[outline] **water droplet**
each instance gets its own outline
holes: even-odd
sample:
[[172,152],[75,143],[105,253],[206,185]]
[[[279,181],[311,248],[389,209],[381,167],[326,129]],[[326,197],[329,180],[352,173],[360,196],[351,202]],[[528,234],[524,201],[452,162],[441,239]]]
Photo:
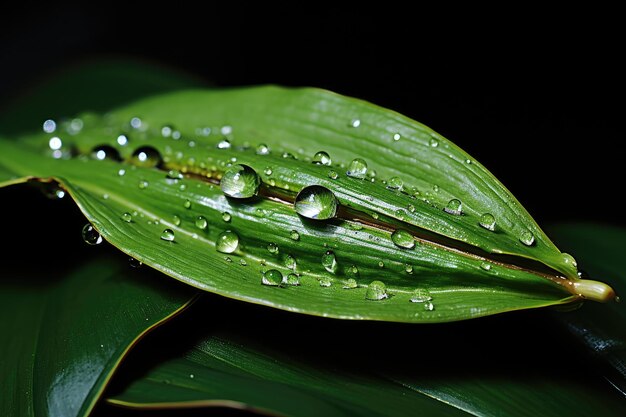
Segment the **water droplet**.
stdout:
[[183,207],[187,209],[190,209],[192,205],[191,201],[188,199],[186,199],[183,204]]
[[391,236],[391,240],[396,246],[404,248],[411,249],[415,247],[415,240],[413,236],[407,231],[402,229],[398,229],[393,232]]
[[126,222],[128,223],[132,222],[132,215],[130,213],[126,212],[122,214],[121,219]]
[[279,253],[279,249],[277,245],[274,243],[269,243],[267,246],[267,250],[272,254],[277,254]]
[[360,126],[361,122],[359,119],[352,119],[349,124],[349,128],[350,127],[356,128]]
[[439,140],[435,138],[430,138],[429,143],[430,146],[433,147],[438,147],[439,143]]
[[161,240],[172,242],[175,240],[175,236],[173,231],[170,229],[164,229],[160,236]]
[[138,184],[138,187],[141,189],[145,189],[149,186],[149,182],[145,180],[140,180]]
[[126,146],[128,143],[128,138],[126,135],[122,134],[121,134],[117,136],[116,142],[121,146]]
[[58,137],[52,137],[51,139],[50,137],[48,144],[49,144],[49,148],[54,151],[59,150],[60,150],[62,146],[62,142],[60,138]]
[[132,257],[131,256],[128,260],[130,267],[134,268],[138,268],[144,264],[140,261]]
[[335,171],[334,170],[330,170],[328,173],[328,177],[332,179],[337,179],[338,177],[338,173]]
[[239,262],[241,266],[247,266],[247,263],[245,259],[240,259],[240,262]]
[[263,144],[259,144],[256,149],[256,154],[261,155],[267,155],[270,153],[270,149],[267,145],[262,143]]
[[273,171],[272,171],[271,167],[266,167],[264,170],[265,175],[269,176],[272,175]]
[[492,265],[488,262],[482,262],[480,266],[482,269],[486,271],[490,271],[492,267]]
[[365,178],[367,173],[368,167],[366,161],[360,158],[355,158],[349,165],[347,170],[346,175],[354,178],[363,179]]
[[173,170],[169,170],[166,176],[168,179],[175,180],[182,180],[184,175],[177,170],[171,169]]
[[326,251],[322,257],[321,262],[325,269],[329,272],[334,274],[336,272],[337,268],[337,264],[336,257],[333,251],[329,250],[327,251]]
[[300,235],[298,231],[294,230],[293,229],[290,233],[290,238],[295,241],[298,241],[300,239]]
[[483,213],[485,214],[482,214],[479,221],[479,225],[482,227],[491,231],[494,231],[496,226],[496,222],[495,218],[492,214],[488,213]]
[[408,204],[407,207],[408,211],[412,213],[414,213],[416,210],[415,206],[412,204]]
[[229,257],[224,257],[224,260],[229,263],[232,263],[232,259]]
[[171,136],[174,130],[174,129],[172,126],[166,125],[161,128],[161,135],[166,138]]
[[231,144],[229,140],[227,139],[223,139],[217,144],[217,148],[220,149],[227,149],[231,148]]
[[92,245],[97,245],[102,243],[103,239],[99,232],[90,224],[86,224],[82,230],[82,237],[85,243]]
[[185,191],[187,187],[186,184],[180,184],[179,189],[181,191]]
[[381,268],[384,268],[385,265],[383,261],[382,260],[378,262],[378,266]]
[[346,269],[346,275],[350,276],[356,279],[357,278],[360,276],[358,267],[356,265],[352,265]]
[[138,117],[132,117],[130,121],[130,126],[134,129],[140,129],[142,126],[142,120]]
[[223,212],[222,215],[222,220],[225,222],[230,222],[232,217],[230,213],[228,212]]
[[239,164],[231,166],[225,171],[220,183],[221,190],[228,196],[235,198],[249,198],[255,196],[258,192],[261,182],[257,173],[250,166]]
[[572,265],[575,268],[577,268],[577,262],[573,256],[567,253],[562,253],[562,258],[564,263],[568,265]]
[[368,287],[366,292],[365,297],[368,300],[376,301],[381,300],[388,298],[388,294],[387,293],[385,284],[381,281],[376,280],[371,282]]
[[393,140],[395,141],[399,141],[401,139],[401,135],[399,133],[395,133],[393,136]]
[[319,283],[320,287],[328,287],[332,286],[332,280],[326,277],[323,277],[319,279]]
[[195,226],[198,228],[202,230],[204,230],[207,228],[208,224],[208,222],[206,218],[202,216],[198,216],[195,221]]
[[283,276],[281,272],[275,269],[270,269],[272,270],[265,271],[262,276],[262,283],[263,285],[274,286],[280,286],[283,280]]
[[465,159],[465,163],[467,164],[471,164],[472,163],[470,159]]
[[237,249],[239,242],[239,236],[234,232],[230,230],[226,230],[218,235],[216,243],[216,250],[223,253],[233,253]]
[[428,301],[423,304],[425,312],[426,311],[433,311],[435,307],[433,303],[430,301]]
[[293,159],[297,159],[292,153],[288,152],[284,152],[282,155],[283,158]]
[[521,234],[519,238],[520,242],[527,246],[532,246],[535,242],[535,238],[531,231],[527,229],[524,229]]
[[119,169],[118,172],[118,176],[124,176],[126,174],[126,170],[124,169]]
[[194,378],[194,374],[191,374],[189,375],[192,380]]
[[287,254],[284,259],[283,263],[286,268],[290,269],[295,270],[297,265],[296,259],[292,256],[288,254]]
[[387,188],[393,189],[396,190],[402,190],[403,186],[403,180],[398,177],[393,177],[388,180],[387,184]]
[[338,203],[334,194],[328,189],[322,186],[317,185],[313,185],[304,188],[298,193],[295,200],[294,207],[297,213],[302,216],[310,219],[323,220],[330,219],[336,216]]
[[330,157],[329,154],[323,151],[319,151],[321,152],[318,152],[313,156],[312,163],[319,165],[331,166],[332,161]]
[[101,145],[94,148],[91,153],[92,158],[101,161],[106,159],[114,161],[122,161],[118,151],[114,148],[108,145]]
[[408,264],[406,264],[405,267],[405,272],[409,274],[412,274],[414,270],[414,267],[412,265]]
[[56,129],[56,123],[54,120],[50,119],[46,120],[45,120],[43,124],[43,131],[46,133],[53,133]]
[[299,286],[300,284],[299,276],[298,275],[294,273],[289,273],[284,281],[284,284],[292,286]]
[[181,222],[181,219],[176,215],[174,215],[173,218],[173,222],[175,226],[180,226]]
[[134,165],[141,167],[149,168],[156,167],[162,163],[162,159],[160,153],[154,148],[150,146],[142,146],[134,151],[132,156],[131,161]]
[[429,292],[427,290],[421,289],[416,289],[412,294],[410,298],[410,302],[417,303],[422,303],[430,301],[433,299]]
[[449,214],[457,215],[461,215],[462,213],[462,204],[460,200],[456,199],[451,199],[448,203],[444,209],[445,212]]
[[357,279],[351,278],[347,280],[346,280],[343,286],[343,289],[353,289],[358,287],[358,284],[356,280]]

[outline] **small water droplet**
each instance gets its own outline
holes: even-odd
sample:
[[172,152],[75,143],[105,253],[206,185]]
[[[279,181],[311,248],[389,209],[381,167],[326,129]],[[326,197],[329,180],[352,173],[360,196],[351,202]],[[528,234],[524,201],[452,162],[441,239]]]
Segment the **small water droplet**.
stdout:
[[359,119],[352,119],[349,124],[349,128],[350,127],[356,128],[360,126],[361,122]]
[[181,219],[176,215],[174,215],[173,218],[173,222],[175,226],[180,226],[181,222]]
[[116,142],[121,146],[125,146],[128,144],[128,140],[129,141],[127,136],[123,134],[119,134],[116,140]]
[[465,159],[465,163],[467,164],[471,164],[473,162],[469,159]]
[[82,237],[85,243],[92,245],[97,245],[102,243],[103,239],[99,232],[90,224],[86,224],[82,230]]
[[492,267],[492,265],[488,262],[482,262],[480,266],[482,269],[486,271],[490,271]]
[[451,199],[448,203],[444,209],[445,212],[449,214],[456,215],[461,215],[462,213],[462,204],[460,200],[456,199]]
[[535,238],[531,231],[527,229],[524,229],[521,234],[519,238],[520,242],[527,246],[532,246],[535,242]]
[[393,177],[388,180],[387,184],[387,188],[389,188],[395,190],[402,190],[403,186],[403,180],[398,177]]
[[192,380],[194,378],[194,374],[191,374],[189,375]]
[[143,190],[144,189],[145,189],[149,186],[149,182],[146,180],[140,180],[138,184],[138,187]]
[[300,215],[309,219],[322,220],[330,219],[335,217],[337,210],[338,203],[334,194],[327,188],[317,185],[313,185],[304,188],[297,194],[294,205],[295,211]]
[[142,126],[142,120],[138,117],[132,117],[130,121],[130,126],[134,129],[140,129]]
[[180,184],[179,189],[181,191],[185,191],[187,187],[186,184]]
[[378,266],[381,268],[384,268],[385,265],[383,261],[382,260],[378,262]]
[[351,278],[344,282],[343,289],[354,289],[358,287],[358,284],[356,280],[357,279]]
[[326,251],[322,257],[321,262],[325,269],[329,272],[334,274],[336,272],[337,268],[337,264],[336,257],[333,251],[329,250],[327,251]]
[[172,126],[166,125],[161,128],[161,135],[166,138],[171,136],[174,130],[174,129]]
[[492,214],[488,213],[483,213],[485,214],[482,214],[479,221],[479,225],[482,227],[491,231],[494,231],[496,226],[496,222],[495,218]]
[[247,263],[245,259],[240,259],[240,262],[239,262],[241,266],[247,266]]
[[432,189],[433,189],[434,192],[439,192],[439,188],[440,189],[438,185],[433,185]]
[[377,301],[382,300],[388,298],[388,294],[387,293],[385,284],[381,281],[376,280],[371,282],[368,287],[365,296],[367,300]]
[[277,245],[274,243],[269,243],[267,246],[267,250],[272,254],[277,254],[279,253],[279,249]]
[[261,155],[267,155],[270,153],[270,149],[267,145],[262,143],[263,144],[259,144],[256,149],[256,154]]
[[143,264],[142,262],[132,257],[131,256],[128,260],[130,267],[134,268],[138,268],[142,266]]
[[108,145],[101,145],[94,148],[91,153],[92,158],[101,161],[106,159],[114,161],[122,161],[118,151],[114,148]]
[[263,285],[274,286],[279,286],[282,284],[283,278],[283,274],[279,271],[275,269],[270,269],[272,270],[265,271],[262,276],[262,283]]
[[118,176],[124,176],[126,174],[126,170],[124,169],[119,169],[118,172]]
[[368,168],[366,161],[360,158],[354,158],[349,165],[347,170],[346,175],[350,177],[360,179],[364,179],[366,176]]
[[298,231],[294,230],[293,229],[290,233],[290,238],[295,241],[298,241],[300,239],[300,235]]
[[237,248],[239,244],[239,236],[234,232],[230,230],[226,230],[218,235],[216,243],[216,250],[223,253],[233,253]]
[[164,229],[160,236],[160,239],[165,241],[172,242],[175,240],[175,236],[173,231],[170,229]]
[[338,177],[338,173],[335,171],[334,170],[330,170],[328,173],[328,177],[332,179],[337,179]]
[[173,169],[171,170],[169,170],[166,176],[168,179],[175,180],[182,180],[184,175],[177,170]]
[[414,213],[416,210],[415,206],[412,204],[408,204],[407,207],[408,211],[412,213]]
[[299,286],[300,284],[299,276],[298,275],[294,273],[289,273],[291,274],[288,274],[283,283],[290,286]]
[[399,133],[395,133],[393,136],[393,140],[395,141],[399,141],[401,139],[401,135]]
[[273,171],[272,171],[271,167],[266,167],[264,170],[264,174],[268,176],[272,175]]
[[132,215],[130,213],[126,212],[124,213],[123,213],[121,217],[123,221],[127,222],[128,223],[132,222]]
[[58,137],[52,137],[51,139],[50,137],[48,144],[49,144],[49,148],[54,151],[60,150],[62,146],[62,140]]
[[332,286],[332,280],[326,277],[323,277],[319,279],[319,283],[320,287],[328,287]]
[[198,216],[195,221],[195,226],[200,229],[203,230],[207,229],[208,223],[207,219],[206,218],[202,216]]
[[261,182],[257,173],[249,166],[241,164],[237,164],[231,166],[225,171],[220,183],[221,190],[228,196],[235,198],[249,198],[257,195]]
[[405,267],[405,272],[409,274],[412,274],[414,270],[414,267],[412,265],[408,264],[406,264]]
[[312,163],[319,165],[331,166],[332,161],[330,157],[329,154],[323,151],[319,151],[321,152],[318,152],[313,156]]
[[577,262],[573,256],[567,253],[562,253],[562,257],[563,261],[565,264],[573,266],[575,268],[577,268]]
[[162,159],[160,153],[154,148],[150,146],[142,146],[134,151],[131,160],[132,163],[140,167],[148,168],[157,167],[162,163]]
[[424,303],[432,300],[433,299],[429,292],[427,290],[423,289],[416,289],[412,294],[410,298],[410,302],[417,303]]
[[45,120],[43,124],[43,131],[46,133],[53,133],[56,129],[56,123],[54,120],[50,119],[46,120]]
[[296,259],[292,256],[288,254],[286,254],[284,259],[283,262],[284,266],[289,269],[294,270],[296,269],[297,265]]
[[223,138],[217,145],[217,148],[220,149],[227,149],[231,148],[231,142],[227,139]]
[[188,199],[186,199],[183,204],[183,207],[187,209],[190,209],[192,205],[191,201]]
[[230,213],[228,212],[223,212],[222,215],[222,220],[225,222],[230,222],[232,217]]
[[355,279],[359,278],[360,276],[358,267],[356,265],[352,265],[346,269],[346,275],[353,277]]
[[391,236],[391,240],[396,246],[404,248],[411,249],[415,247],[415,240],[413,236],[407,231],[402,229],[398,229],[393,232]]
[[429,143],[430,146],[433,147],[438,147],[439,143],[439,140],[435,138],[430,138]]
[[428,301],[423,304],[425,312],[426,311],[433,311],[435,307],[433,303],[430,301]]
[[290,159],[297,159],[292,153],[288,152],[284,152],[282,155],[283,158]]
[[224,257],[224,260],[229,263],[232,263],[232,259],[229,257]]

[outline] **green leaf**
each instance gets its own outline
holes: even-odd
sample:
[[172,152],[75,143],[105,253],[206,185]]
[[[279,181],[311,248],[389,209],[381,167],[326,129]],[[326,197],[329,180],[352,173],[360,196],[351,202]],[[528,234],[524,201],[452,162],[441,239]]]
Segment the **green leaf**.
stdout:
[[[596,299],[611,298],[611,288],[577,279],[573,258],[560,253],[515,200],[481,165],[443,138],[418,123],[372,105],[319,90],[265,87],[240,90],[185,92],[149,99],[103,116],[81,115],[84,125],[79,133],[66,124],[53,134],[33,134],[18,145],[0,142],[0,167],[20,177],[53,178],[64,185],[103,237],[130,255],[190,285],[238,299],[311,314],[345,318],[422,322],[450,321],[527,308],[566,303],[580,299],[580,292]],[[326,218],[335,212],[325,207],[335,199],[309,197],[305,210],[296,212],[292,204],[314,185],[316,190],[330,190],[340,204],[336,219],[323,222],[306,213],[314,208]],[[278,288],[261,285],[264,272],[299,273],[300,287]],[[253,171],[261,176],[262,188],[231,194],[228,190],[236,185],[229,179],[216,187],[224,175],[236,179],[245,166],[253,174],[241,185],[249,188],[259,183]],[[62,137],[61,156],[75,151],[92,157],[50,159],[49,138],[54,134]],[[236,252],[220,253],[216,243],[226,231],[239,238]],[[350,161],[357,155],[378,172],[376,181],[359,179],[365,163]],[[315,164],[308,161],[320,148],[332,155],[333,165]],[[382,280],[386,286],[373,301],[366,300],[369,284]],[[405,244],[390,239],[395,229],[405,229]],[[497,221],[494,228],[481,217],[490,212]],[[128,122],[137,116],[142,124],[132,129]],[[235,197],[259,195],[251,199],[226,198],[222,192]],[[225,172],[235,160],[238,172]],[[538,267],[539,261],[555,269]],[[301,237],[292,240],[293,230]],[[333,259],[327,266],[321,259]]]
[[185,307],[193,295],[188,289],[167,282],[155,274],[137,272],[118,258],[95,259],[77,267],[70,274],[63,274],[63,262],[55,263],[34,276],[32,272],[4,272],[0,285],[0,329],[2,336],[0,343],[0,374],[4,393],[0,398],[0,413],[4,416],[52,416],[67,417],[88,415],[122,358],[141,336]]

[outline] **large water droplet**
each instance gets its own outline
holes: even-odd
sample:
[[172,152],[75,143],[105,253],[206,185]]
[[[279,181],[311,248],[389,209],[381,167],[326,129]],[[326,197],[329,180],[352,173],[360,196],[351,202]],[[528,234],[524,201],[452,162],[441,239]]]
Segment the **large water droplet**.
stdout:
[[366,161],[360,158],[355,158],[349,165],[346,174],[347,175],[354,178],[363,179],[366,177],[368,166]]
[[228,196],[235,198],[249,198],[255,196],[258,192],[260,185],[260,178],[256,172],[249,166],[241,164],[237,164],[231,166],[225,171],[220,183],[221,190]]
[[56,123],[54,120],[50,119],[46,120],[45,120],[43,124],[43,131],[46,133],[53,133],[56,129]]
[[413,236],[406,230],[398,229],[393,232],[391,237],[392,242],[397,246],[404,248],[411,249],[415,247],[415,240]]
[[290,233],[290,238],[295,241],[298,241],[300,239],[300,235],[297,230],[292,230]]
[[573,266],[575,268],[577,268],[577,262],[573,256],[567,253],[562,253],[562,257],[563,261],[565,264]]
[[483,213],[485,214],[482,214],[479,221],[479,225],[482,227],[491,231],[494,231],[496,226],[496,222],[495,218],[492,214],[488,213]]
[[387,293],[385,284],[381,281],[376,280],[371,282],[368,287],[366,292],[365,297],[368,300],[376,301],[381,300],[388,298],[388,294]]
[[283,276],[281,272],[275,269],[270,269],[272,270],[265,271],[262,276],[262,283],[263,285],[274,286],[280,286],[283,280]]
[[256,154],[261,155],[267,155],[270,153],[270,149],[267,145],[262,143],[263,144],[259,144],[256,149]]
[[300,284],[299,275],[294,273],[291,273],[287,275],[288,276],[284,279],[283,283],[287,285],[294,286],[299,286]]
[[175,240],[175,236],[173,231],[170,229],[164,229],[159,238],[165,241],[172,242]]
[[457,215],[461,215],[462,213],[462,204],[460,200],[456,199],[451,199],[448,203],[444,209],[445,212],[449,214]]
[[333,218],[336,214],[338,204],[335,195],[328,189],[322,186],[317,185],[314,185],[303,188],[298,194],[295,200],[294,207],[297,213],[302,216],[307,218],[319,220],[324,220]]
[[410,298],[410,302],[417,303],[422,303],[430,301],[433,299],[429,292],[427,290],[423,289],[416,289],[412,294]]
[[206,218],[202,216],[198,216],[195,221],[195,226],[200,229],[203,230],[207,229],[208,223],[207,219]]
[[277,254],[279,253],[279,249],[277,245],[274,243],[270,243],[267,245],[267,249],[269,253],[273,254]]
[[85,243],[92,245],[97,245],[102,243],[103,239],[99,232],[90,224],[86,224],[82,230],[82,237]]
[[122,214],[121,219],[126,222],[128,223],[132,222],[132,215],[130,213],[126,212]]
[[527,229],[524,229],[521,234],[519,238],[520,242],[527,246],[532,246],[535,242],[535,238],[531,231]]
[[234,232],[230,230],[227,230],[219,234],[217,238],[216,245],[216,250],[223,253],[233,253],[237,249],[239,242],[239,236]]
[[150,146],[142,146],[134,151],[131,160],[132,163],[140,167],[145,167],[150,168],[159,166],[163,162],[160,153],[154,148]]
[[388,180],[387,184],[387,188],[393,189],[396,190],[402,190],[403,186],[403,180],[398,177],[393,177]]
[[328,153],[324,152],[325,151],[322,151],[318,152],[313,156],[312,163],[320,165],[324,165],[327,166],[331,165],[332,161]]
[[329,250],[327,251],[326,251],[322,257],[321,262],[325,269],[329,272],[334,274],[336,272],[337,268],[337,264],[336,257],[333,251]]

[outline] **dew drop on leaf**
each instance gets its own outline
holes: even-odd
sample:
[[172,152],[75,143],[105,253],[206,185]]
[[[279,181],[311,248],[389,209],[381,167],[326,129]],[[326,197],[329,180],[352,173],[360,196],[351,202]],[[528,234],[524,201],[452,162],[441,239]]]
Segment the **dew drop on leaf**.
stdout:
[[160,239],[165,241],[172,242],[175,240],[175,236],[173,231],[170,229],[164,229],[160,236]]
[[323,254],[321,261],[322,264],[326,270],[327,271],[331,273],[335,273],[337,269],[337,264],[336,257],[333,251],[329,250]]
[[365,296],[367,300],[377,301],[382,300],[388,298],[388,294],[387,293],[385,284],[381,281],[376,280],[371,282],[367,288]]
[[131,160],[132,163],[137,166],[147,168],[151,168],[159,166],[163,162],[160,153],[154,148],[150,146],[142,146],[134,151]]
[[519,238],[520,242],[527,246],[532,246],[535,242],[535,238],[531,231],[528,230],[528,229],[524,229],[521,234]]
[[293,229],[290,233],[290,238],[295,241],[298,241],[300,239],[300,235],[298,231],[294,230]]
[[456,199],[451,199],[448,203],[444,209],[445,212],[449,214],[456,215],[461,215],[462,213],[462,204],[460,200]]
[[427,302],[432,300],[432,297],[428,291],[423,289],[416,289],[411,295],[409,301],[413,303],[422,303]]
[[351,161],[345,174],[350,177],[360,179],[364,179],[366,176],[368,168],[366,161],[360,158],[356,158]]
[[274,286],[280,286],[283,280],[283,276],[281,272],[275,269],[270,269],[272,270],[265,271],[262,276],[262,283],[263,285]]
[[298,275],[294,273],[289,273],[291,274],[288,274],[284,281],[284,284],[291,286],[299,286],[300,284],[299,276]]
[[220,183],[220,188],[227,196],[235,198],[249,198],[254,196],[258,193],[261,181],[257,173],[249,166],[241,164],[234,164],[225,171]]
[[415,240],[413,236],[405,230],[399,229],[393,232],[391,236],[392,241],[396,246],[404,248],[411,249],[415,247]]
[[270,149],[267,145],[262,143],[263,144],[259,144],[256,149],[256,154],[261,155],[267,155],[270,153]]
[[202,216],[198,216],[195,221],[195,226],[200,229],[202,230],[206,230],[208,225],[208,222],[206,218]]
[[230,222],[232,217],[231,218],[231,214],[228,212],[223,212],[222,215],[222,220],[225,222]]
[[332,286],[332,282],[331,279],[325,277],[321,277],[323,278],[320,278],[319,283],[320,287],[328,287]]
[[94,148],[91,153],[91,158],[102,161],[103,160],[118,161],[122,160],[119,153],[116,149],[111,146],[107,145],[99,145]]
[[126,212],[122,214],[121,217],[122,220],[128,223],[132,222],[132,215],[130,213]]
[[56,129],[56,123],[54,120],[50,119],[46,120],[45,120],[43,124],[43,131],[46,133],[53,133]]
[[295,199],[294,208],[297,213],[302,216],[310,219],[321,220],[327,220],[335,217],[338,204],[335,195],[328,189],[322,186],[317,185],[313,185],[304,188],[299,192]]
[[97,245],[102,243],[103,239],[99,232],[90,224],[86,224],[82,230],[82,237],[84,242],[90,245]]
[[494,231],[496,226],[496,222],[495,218],[492,214],[488,213],[483,213],[480,218],[479,225],[484,228],[491,231]]
[[358,287],[358,283],[357,283],[356,279],[352,278],[348,278],[350,279],[346,280],[343,286],[343,289],[353,289]]
[[223,139],[217,144],[217,148],[220,149],[227,149],[231,148],[231,144],[229,140],[227,139]]
[[430,138],[429,143],[430,146],[433,147],[438,147],[439,143],[439,140],[435,138]]
[[323,151],[319,151],[321,152],[318,152],[313,156],[312,163],[319,165],[331,166],[332,161],[330,157],[329,154]]
[[395,190],[402,190],[403,186],[403,180],[398,177],[393,177],[388,180],[387,184],[387,188]]
[[279,250],[278,246],[274,243],[270,243],[267,245],[267,249],[269,253],[274,254],[278,254]]
[[216,243],[216,250],[222,253],[233,253],[237,249],[239,242],[239,236],[234,232],[230,230],[226,230],[218,235]]

